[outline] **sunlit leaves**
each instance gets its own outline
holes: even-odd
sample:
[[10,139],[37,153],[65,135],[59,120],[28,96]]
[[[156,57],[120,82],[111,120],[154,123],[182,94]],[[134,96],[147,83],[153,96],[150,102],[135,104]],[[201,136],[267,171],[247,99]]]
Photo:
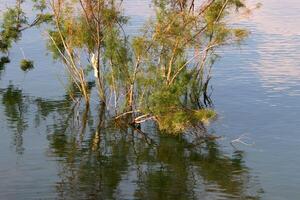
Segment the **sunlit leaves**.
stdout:
[[27,19],[24,12],[20,9],[20,8],[17,7],[13,8],[8,8],[6,12],[4,12],[3,19],[3,21],[1,25],[0,40],[0,48],[2,52],[3,52],[7,51],[10,46],[11,48],[12,42],[16,41],[21,37],[21,33],[20,28],[23,24],[27,23]]
[[33,10],[37,11],[36,17],[31,23],[23,9],[23,4],[27,2],[23,0],[16,0],[15,6],[10,7],[5,10],[3,14],[2,23],[0,29],[0,52],[7,52],[12,45],[12,43],[18,41],[22,35],[22,31],[32,27],[41,25],[41,24],[50,22],[53,16],[48,13],[42,13],[46,8],[46,0],[32,0],[34,3]]
[[[60,58],[67,67],[69,74],[72,79],[72,85],[76,85],[81,93],[88,96],[89,91],[88,85],[89,79],[96,82],[100,100],[109,106],[113,98],[115,113],[122,113],[130,111],[151,117],[156,120],[160,128],[166,131],[178,133],[184,131],[184,129],[214,116],[213,112],[205,108],[211,105],[208,89],[211,76],[211,68],[216,59],[216,48],[228,44],[240,43],[249,33],[243,29],[229,24],[230,15],[245,6],[243,0],[212,0],[196,6],[194,0],[153,0],[155,15],[149,19],[140,35],[132,36],[125,32],[123,27],[129,19],[122,13],[121,2],[112,0],[99,0],[95,1],[87,0],[78,1],[70,0],[53,0],[49,7],[53,13],[49,14],[45,13],[48,3],[44,0],[34,0],[34,10],[40,11],[33,23],[28,23],[27,19],[20,6],[7,10],[1,29],[0,47],[3,51],[9,48],[12,42],[18,40],[22,31],[28,27],[37,26],[45,22],[51,22],[48,32],[49,39],[48,48],[53,54],[54,58]],[[88,76],[93,71],[94,77]],[[86,98],[87,104],[90,98]]]

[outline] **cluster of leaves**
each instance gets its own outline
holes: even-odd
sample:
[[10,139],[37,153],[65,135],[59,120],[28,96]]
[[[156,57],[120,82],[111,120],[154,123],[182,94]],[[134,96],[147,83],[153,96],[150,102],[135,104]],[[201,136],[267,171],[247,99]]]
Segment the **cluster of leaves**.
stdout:
[[[15,5],[8,8],[2,13],[0,13],[2,18],[1,17],[0,34],[0,53],[7,54],[15,41],[16,42],[22,37],[22,32],[28,29],[33,27],[37,27],[44,23],[49,23],[52,19],[52,15],[45,12],[47,4],[45,0],[31,0],[33,4],[32,12],[36,14],[33,21],[29,19],[23,9],[23,5],[27,2],[24,0],[16,0]],[[27,60],[25,58],[20,62],[20,66],[23,71],[30,71],[33,67],[33,61]],[[1,58],[0,65],[0,71],[4,69],[5,64],[11,61],[9,59],[6,55]]]
[[51,21],[52,17],[49,13],[44,13],[46,6],[46,0],[32,0],[33,4],[33,11],[37,13],[34,20],[31,23],[23,10],[22,6],[25,2],[25,0],[16,0],[16,4],[13,6],[6,9],[1,20],[2,22],[0,28],[0,52],[6,53],[11,48],[12,44],[20,39],[23,31],[34,26],[38,26],[44,23]]
[[20,68],[25,72],[32,70],[34,67],[34,62],[30,60],[24,59],[22,59],[20,63]]
[[12,43],[12,42],[16,41],[21,37],[21,33],[20,28],[22,24],[27,23],[27,21],[26,17],[24,13],[21,9],[21,8],[17,6],[13,8],[10,8],[4,13],[3,18],[3,22],[1,26],[0,48],[2,52],[6,51],[11,47]]
[[[107,88],[116,92],[121,90],[125,84],[123,81],[128,81],[129,74],[128,65],[128,57],[127,37],[120,37],[122,31],[122,25],[127,22],[127,18],[121,14],[116,1],[110,0],[105,0],[91,1],[87,0],[71,1],[66,0],[64,1],[53,1],[51,8],[54,16],[53,25],[48,32],[50,37],[48,44],[48,49],[52,52],[55,59],[60,59],[66,64],[70,77],[71,81],[75,83],[80,89],[82,93],[89,93],[89,90],[84,82],[89,78],[89,72],[94,71],[95,81],[97,85],[99,95],[102,102],[106,102],[106,92]],[[90,62],[88,64],[81,62],[86,59]],[[89,96],[85,96],[87,104],[89,100]]]
[[206,108],[196,109],[192,109],[187,106],[182,104],[181,98],[184,94],[186,90],[184,88],[187,86],[179,83],[170,87],[165,87],[164,89],[158,90],[149,96],[150,100],[147,108],[149,112],[151,112],[156,118],[160,129],[164,131],[169,133],[176,134],[184,132],[188,127],[192,127],[200,123],[205,122],[211,119],[216,115],[214,111]]

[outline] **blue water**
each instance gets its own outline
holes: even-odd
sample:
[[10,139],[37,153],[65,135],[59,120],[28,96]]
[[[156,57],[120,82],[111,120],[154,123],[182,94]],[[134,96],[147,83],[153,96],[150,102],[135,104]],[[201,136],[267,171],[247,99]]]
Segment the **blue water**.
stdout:
[[[85,133],[82,137],[78,131],[82,128],[77,116],[85,114],[83,110],[76,111],[71,120],[65,121],[69,115],[70,106],[64,91],[64,70],[60,63],[56,63],[46,54],[45,37],[41,30],[32,30],[24,33],[22,40],[15,45],[10,55],[12,61],[0,74],[0,199],[268,199],[272,200],[299,199],[300,167],[300,59],[300,24],[299,17],[300,3],[296,0],[279,1],[275,0],[263,0],[261,8],[253,12],[252,16],[237,20],[237,23],[246,27],[251,31],[249,38],[238,47],[225,47],[218,52],[221,57],[213,68],[212,97],[218,116],[217,120],[208,127],[209,131],[222,137],[212,149],[195,152],[173,138],[156,138],[162,144],[155,148],[150,147],[138,138],[132,139],[130,135],[124,136],[115,130],[104,130],[99,149],[95,152],[93,143],[96,139],[97,113],[93,113],[93,117],[89,117]],[[132,17],[128,30],[134,33],[141,27],[145,19],[151,15],[148,1],[139,1],[131,0],[126,5],[126,13]],[[35,61],[35,69],[27,73],[22,72],[18,67],[22,54],[20,48],[24,50],[27,57]],[[242,136],[248,145],[236,142],[233,147],[230,142]],[[8,91],[15,91],[10,100]],[[69,126],[64,130],[64,124]],[[257,3],[251,0],[250,4]]]

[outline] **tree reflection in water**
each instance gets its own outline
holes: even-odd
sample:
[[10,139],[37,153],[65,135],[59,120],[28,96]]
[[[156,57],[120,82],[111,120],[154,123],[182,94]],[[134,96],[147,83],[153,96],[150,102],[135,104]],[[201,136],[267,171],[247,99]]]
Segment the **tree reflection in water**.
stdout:
[[0,58],[0,81],[1,79],[2,74],[5,70],[6,64],[7,64],[11,61],[10,60],[8,56],[3,56],[1,57]]
[[[262,191],[256,179],[251,174],[251,172],[245,165],[242,151],[235,151],[232,156],[225,156],[216,142],[207,141],[197,146],[191,144],[188,136],[169,136],[157,133],[154,124],[145,124],[139,129],[110,121],[106,119],[108,114],[103,111],[105,107],[87,107],[77,103],[73,103],[67,94],[62,100],[48,100],[39,98],[35,99],[24,95],[22,91],[11,85],[6,89],[1,91],[2,105],[4,109],[8,126],[14,130],[14,142],[19,153],[22,148],[22,141],[23,133],[30,123],[36,126],[42,126],[41,121],[45,121],[47,125],[46,130],[49,142],[50,157],[54,158],[57,163],[59,181],[55,184],[58,199],[259,199]],[[34,122],[27,122],[28,106],[34,107],[36,114]]]
[[8,127],[13,130],[13,143],[16,147],[16,151],[18,154],[22,154],[24,150],[23,145],[23,134],[26,129],[27,129],[28,125],[28,123],[26,117],[26,113],[28,108],[29,98],[24,96],[23,95],[22,90],[19,89],[12,85],[10,85],[4,90],[0,90],[0,94],[2,98],[2,102],[4,109],[4,114],[6,117]]

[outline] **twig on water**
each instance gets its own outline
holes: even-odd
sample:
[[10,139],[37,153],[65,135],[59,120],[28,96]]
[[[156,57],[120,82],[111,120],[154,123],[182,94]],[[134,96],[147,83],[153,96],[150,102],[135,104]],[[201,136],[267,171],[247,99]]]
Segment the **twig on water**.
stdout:
[[252,146],[256,143],[252,142],[254,143],[248,143],[242,140],[249,139],[251,139],[246,135],[248,134],[242,134],[242,135],[238,137],[238,138],[231,141],[230,144],[235,148],[237,147],[233,144],[236,143],[240,143],[247,146]]

